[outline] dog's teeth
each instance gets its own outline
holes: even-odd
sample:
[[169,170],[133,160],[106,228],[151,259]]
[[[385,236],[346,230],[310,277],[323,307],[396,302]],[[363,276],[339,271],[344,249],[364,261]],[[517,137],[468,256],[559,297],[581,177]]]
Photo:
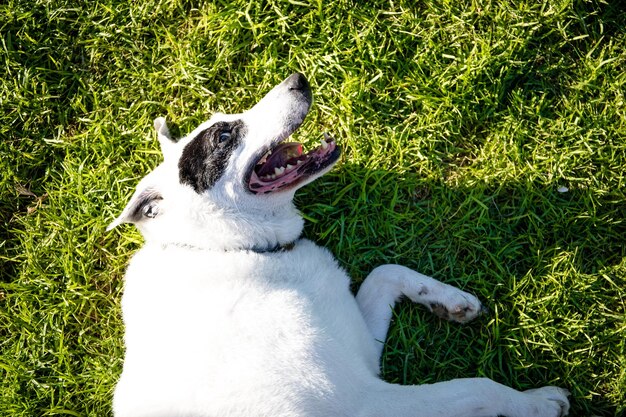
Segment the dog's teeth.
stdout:
[[286,167],[286,171],[289,171],[293,169],[294,167],[293,165],[289,164],[287,164]]
[[325,139],[322,139],[321,142],[321,146],[323,150],[327,149],[329,145],[328,144]]
[[286,168],[284,167],[275,167],[275,172],[276,176],[282,175],[285,171]]
[[302,160],[298,159],[297,161],[297,165],[300,165],[304,162]]

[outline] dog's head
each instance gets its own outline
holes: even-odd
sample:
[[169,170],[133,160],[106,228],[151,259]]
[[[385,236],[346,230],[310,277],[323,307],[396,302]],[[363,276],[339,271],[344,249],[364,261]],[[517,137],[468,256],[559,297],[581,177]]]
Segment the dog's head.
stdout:
[[274,88],[254,107],[241,114],[216,114],[179,141],[172,140],[164,118],[157,118],[154,123],[165,159],[157,168],[141,180],[133,196],[121,215],[110,224],[109,229],[123,223],[134,223],[148,241],[227,249],[269,246],[290,242],[299,236],[303,223],[292,203],[294,191],[329,171],[339,157],[339,149],[330,137],[325,135],[319,147],[307,153],[303,152],[302,144],[284,142],[304,121],[312,101],[309,84],[302,74],[293,74]]

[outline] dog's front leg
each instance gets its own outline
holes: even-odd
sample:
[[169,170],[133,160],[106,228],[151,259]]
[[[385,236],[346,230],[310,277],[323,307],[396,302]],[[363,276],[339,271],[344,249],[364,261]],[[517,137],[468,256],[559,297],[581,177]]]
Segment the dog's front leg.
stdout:
[[481,313],[482,305],[476,297],[468,293],[402,266],[389,264],[377,267],[369,274],[362,284],[356,296],[357,302],[367,325],[375,340],[379,341],[379,353],[381,353],[392,316],[392,307],[404,295],[413,301],[424,305],[440,317],[461,323],[469,321]]
[[520,392],[485,378],[458,379],[428,385],[410,386],[393,385],[379,381],[366,392],[359,415],[361,417],[494,417],[502,415],[509,417],[559,417],[567,415],[569,408],[568,391],[555,387],[545,387],[524,392]]

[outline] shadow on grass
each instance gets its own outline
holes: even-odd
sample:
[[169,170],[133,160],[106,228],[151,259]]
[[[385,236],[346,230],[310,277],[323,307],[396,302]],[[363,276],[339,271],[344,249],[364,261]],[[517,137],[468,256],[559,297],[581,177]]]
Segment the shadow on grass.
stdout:
[[488,304],[491,314],[468,326],[447,325],[410,303],[402,303],[387,342],[383,364],[385,378],[393,382],[416,384],[461,377],[486,376],[521,390],[544,385],[560,385],[572,390],[573,415],[604,414],[609,410],[616,412],[624,400],[621,388],[625,382],[620,374],[620,365],[625,359],[624,341],[620,335],[624,310],[622,295],[626,266],[625,225],[626,207],[613,195],[596,195],[591,189],[574,189],[564,193],[546,185],[520,182],[470,188],[450,187],[443,181],[428,181],[415,175],[368,169],[352,164],[344,164],[338,173],[331,173],[305,188],[297,197],[298,206],[308,219],[305,235],[332,250],[355,281],[355,288],[375,266],[385,263],[400,263],[476,294]]

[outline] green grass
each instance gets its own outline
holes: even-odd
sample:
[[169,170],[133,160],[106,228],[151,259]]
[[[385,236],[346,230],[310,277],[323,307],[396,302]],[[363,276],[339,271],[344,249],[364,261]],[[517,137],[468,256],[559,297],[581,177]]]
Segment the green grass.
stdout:
[[297,201],[308,221],[305,234],[333,251],[358,284],[375,265],[396,261],[477,294],[490,307],[490,314],[464,327],[443,322],[408,302],[398,307],[383,361],[384,378],[392,382],[421,383],[459,377],[486,376],[521,390],[552,383],[572,390],[572,416],[611,416],[626,413],[626,104],[626,16],[619,2],[589,1],[369,1],[217,2],[163,0],[131,5],[123,1],[9,0],[0,5],[0,338],[0,416],[109,416],[112,390],[121,369],[123,350],[119,302],[125,265],[142,240],[130,226],[106,234],[104,228],[124,206],[137,180],[160,161],[151,120],[165,115],[182,136],[215,111],[242,111],[293,70],[310,77],[316,101],[309,120],[295,137],[311,141],[327,130],[339,140],[345,153],[336,169],[298,194]]

